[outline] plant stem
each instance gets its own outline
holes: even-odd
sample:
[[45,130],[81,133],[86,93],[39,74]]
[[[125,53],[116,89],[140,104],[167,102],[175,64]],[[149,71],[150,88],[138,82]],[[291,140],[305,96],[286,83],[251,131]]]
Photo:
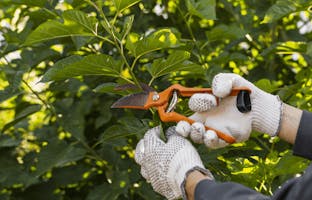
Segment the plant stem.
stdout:
[[44,104],[46,108],[52,112],[52,114],[56,116],[56,114],[53,106],[48,103],[43,99],[42,99],[38,93],[32,89],[32,87],[24,80],[22,80],[22,81],[27,87],[38,99],[39,100]]
[[[90,0],[84,0],[88,3],[94,7],[99,13],[103,19],[106,26],[105,26],[101,25],[105,28],[106,27],[110,30],[108,30],[109,33],[112,37],[114,41],[114,44],[118,50],[126,66],[129,70],[129,72],[135,84],[136,85],[140,88],[142,89],[140,84],[135,75],[133,72],[133,68],[129,65],[127,58],[125,57],[123,48],[122,41],[119,41],[119,40],[114,33],[114,27],[111,26],[114,24],[110,24],[105,15],[102,9],[99,8],[95,3]],[[117,18],[117,14],[116,13],[115,18]],[[134,66],[134,64],[131,65]]]
[[155,79],[154,75],[149,82],[148,84],[150,87]]
[[115,43],[107,38],[104,37],[95,33],[94,32],[95,37],[99,37],[98,38],[110,43],[110,44],[114,45]]
[[[199,46],[195,37],[192,29],[190,25],[190,20],[192,19],[192,15],[183,15],[183,14],[182,10],[178,7],[178,11],[182,17],[185,24],[186,24],[188,32],[189,32],[191,38],[194,43],[199,55],[195,55],[197,56],[200,63],[203,64],[205,63],[205,60],[202,59],[201,48]],[[185,18],[189,17],[188,18],[188,19]]]

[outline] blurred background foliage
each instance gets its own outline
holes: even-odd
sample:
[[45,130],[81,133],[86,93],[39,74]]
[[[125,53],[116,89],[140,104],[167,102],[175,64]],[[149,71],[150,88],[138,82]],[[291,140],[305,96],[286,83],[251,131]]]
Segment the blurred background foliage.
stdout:
[[[312,67],[312,0],[306,0],[137,0],[0,0],[0,7],[0,151],[0,199],[85,199],[89,200],[108,199],[161,199],[143,179],[133,158],[135,145],[148,128],[161,124],[155,112],[117,109],[113,110],[109,107],[117,99],[134,91],[115,91],[114,87],[120,84],[145,82],[160,91],[174,82],[191,87],[210,87],[212,77],[219,72],[232,72],[240,74],[267,91],[279,95],[283,101],[300,108],[312,111]],[[299,175],[308,164],[307,160],[292,156],[291,146],[276,138],[270,138],[254,132],[248,142],[237,144],[218,150],[208,150],[202,145],[197,146],[206,167],[221,181],[236,181],[265,194],[270,194],[288,178]],[[179,112],[188,113],[185,100],[178,105]],[[169,124],[163,124],[164,129]]]

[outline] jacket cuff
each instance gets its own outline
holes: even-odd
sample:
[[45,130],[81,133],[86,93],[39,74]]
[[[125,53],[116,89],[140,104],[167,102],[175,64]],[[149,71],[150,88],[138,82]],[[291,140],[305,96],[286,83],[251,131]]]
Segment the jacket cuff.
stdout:
[[297,134],[293,148],[293,154],[299,156],[312,160],[312,117],[312,113],[307,111],[303,111],[298,130]]

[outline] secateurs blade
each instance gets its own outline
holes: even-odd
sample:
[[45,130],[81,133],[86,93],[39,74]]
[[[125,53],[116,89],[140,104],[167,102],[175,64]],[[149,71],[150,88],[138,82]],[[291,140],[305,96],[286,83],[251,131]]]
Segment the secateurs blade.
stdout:
[[[190,97],[196,93],[207,93],[212,94],[212,88],[190,88],[182,86],[178,84],[174,84],[169,87],[161,92],[157,92],[149,87],[142,87],[144,91],[136,94],[131,94],[120,99],[115,102],[111,107],[114,108],[121,108],[142,109],[146,110],[153,107],[157,108],[159,115],[160,119],[164,122],[178,122],[183,120],[188,122],[191,124],[195,122],[195,121],[185,116],[173,111],[178,101],[178,95],[185,97]],[[250,88],[244,87],[236,87],[231,90],[230,96],[237,96],[237,105],[238,109],[242,112],[247,112],[251,110],[251,106],[249,96],[251,92]],[[218,137],[231,144],[235,142],[235,138],[229,135],[217,130],[207,126],[205,126],[205,130],[211,130],[215,131]]]

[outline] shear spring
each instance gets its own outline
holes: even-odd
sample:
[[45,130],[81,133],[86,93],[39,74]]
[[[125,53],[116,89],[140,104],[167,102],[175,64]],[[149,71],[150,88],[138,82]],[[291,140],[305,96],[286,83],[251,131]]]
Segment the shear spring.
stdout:
[[168,107],[166,111],[166,113],[172,112],[175,108],[177,103],[178,103],[178,94],[176,90],[174,92],[173,90],[172,98]]

